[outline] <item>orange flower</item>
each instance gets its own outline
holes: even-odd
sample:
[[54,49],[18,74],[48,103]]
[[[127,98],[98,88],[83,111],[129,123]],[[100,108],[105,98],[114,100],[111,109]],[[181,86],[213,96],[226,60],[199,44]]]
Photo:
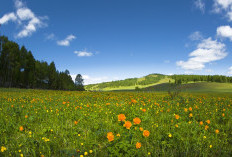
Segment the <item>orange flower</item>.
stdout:
[[192,107],[189,107],[189,111],[192,111]]
[[124,125],[123,126],[127,128],[125,129],[131,129],[129,128],[133,125],[132,124],[130,121],[126,121]]
[[203,121],[200,121],[199,124],[202,125],[203,125]]
[[150,134],[151,133],[147,130],[144,130],[143,132],[143,136],[148,137]]
[[110,105],[110,103],[106,103],[106,106]]
[[138,129],[141,131],[143,131],[143,128],[141,127]]
[[219,132],[218,128],[217,130],[216,128],[215,133],[218,134]]
[[136,117],[136,118],[133,119],[134,124],[140,124],[141,123],[141,119]]
[[136,143],[136,147],[137,149],[141,148],[141,143],[139,142]]
[[107,135],[108,141],[110,142],[114,140],[114,136],[112,132],[108,132]]
[[24,129],[23,126],[20,126],[19,129],[21,131],[25,130]]
[[131,101],[132,103],[136,103],[138,102],[134,99],[132,99]]
[[118,121],[125,121],[126,117],[124,114],[119,114],[118,117]]
[[225,115],[223,112],[222,114],[223,118]]
[[193,114],[191,113],[190,112],[189,117],[193,117]]
[[180,118],[180,116],[176,114],[175,113],[175,118],[178,119]]
[[206,130],[210,127],[208,125],[205,125],[205,130]]
[[25,118],[28,118],[28,115],[25,115]]
[[78,121],[74,121],[74,124],[77,125],[78,123]]
[[209,124],[210,124],[210,120],[205,121]]
[[143,112],[146,112],[146,109],[142,109]]
[[184,111],[187,112],[189,110],[186,108],[184,108]]

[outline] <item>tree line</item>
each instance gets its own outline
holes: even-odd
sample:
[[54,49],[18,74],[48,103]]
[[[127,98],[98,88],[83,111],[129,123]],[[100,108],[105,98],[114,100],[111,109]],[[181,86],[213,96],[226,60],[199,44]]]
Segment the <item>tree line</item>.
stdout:
[[175,84],[179,84],[193,82],[211,82],[228,83],[232,83],[232,77],[225,76],[221,75],[174,75],[170,76],[170,77],[175,80]]
[[20,47],[16,42],[10,41],[5,36],[1,36],[0,38],[2,42],[2,50],[0,53],[0,87],[5,87],[28,88],[50,89],[59,90],[84,90],[83,79],[80,73],[76,76],[75,83],[72,79],[68,70],[63,71],[65,72],[60,72],[57,70],[54,61],[49,64],[45,61],[39,61],[35,59],[31,51],[28,51],[24,46]]

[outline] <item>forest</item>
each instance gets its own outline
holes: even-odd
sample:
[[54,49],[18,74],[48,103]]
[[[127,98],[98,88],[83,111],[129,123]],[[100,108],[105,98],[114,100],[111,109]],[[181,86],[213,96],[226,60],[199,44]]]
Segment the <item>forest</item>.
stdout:
[[54,62],[48,63],[45,61],[40,61],[35,59],[31,51],[28,51],[24,46],[20,47],[16,42],[10,41],[5,36],[1,36],[0,38],[2,42],[0,54],[0,87],[4,87],[27,88],[48,89],[61,90],[84,90],[82,75],[78,74],[74,82],[72,79],[68,70],[63,71],[65,72],[60,72],[57,70]]

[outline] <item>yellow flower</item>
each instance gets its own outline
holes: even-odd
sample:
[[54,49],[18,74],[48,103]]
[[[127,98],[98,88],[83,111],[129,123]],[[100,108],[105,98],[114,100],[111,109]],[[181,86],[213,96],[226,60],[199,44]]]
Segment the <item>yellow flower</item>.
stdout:
[[20,152],[21,152],[21,150],[17,151]]
[[23,157],[23,154],[20,154],[20,157]]
[[170,139],[172,136],[173,135],[169,133],[168,137],[169,135]]
[[149,153],[148,151],[148,155],[151,155],[150,151]]
[[93,150],[89,150],[90,155],[92,152],[93,154]]
[[81,143],[82,146],[85,144]]
[[79,133],[78,136],[81,136]]
[[6,151],[6,147],[2,146],[1,147],[1,152],[2,152]]
[[212,148],[212,145],[208,146],[211,148]]
[[219,132],[218,128],[217,130],[216,128],[215,133],[218,134]]
[[84,155],[87,156],[88,154],[88,152],[84,152]]
[[82,155],[80,155],[80,157],[85,157]]
[[204,139],[206,139],[206,136],[203,136]]
[[120,134],[119,133],[115,136],[120,137]]

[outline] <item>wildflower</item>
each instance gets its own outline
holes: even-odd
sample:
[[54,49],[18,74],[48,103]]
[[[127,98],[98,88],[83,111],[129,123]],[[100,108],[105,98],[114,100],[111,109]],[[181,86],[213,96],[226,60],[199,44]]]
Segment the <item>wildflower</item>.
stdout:
[[141,131],[143,131],[143,128],[141,127],[138,129]]
[[20,154],[20,157],[23,157],[23,154]]
[[144,130],[143,132],[143,136],[148,137],[150,134],[151,133],[147,130]]
[[177,123],[175,126],[177,129],[179,127]]
[[225,115],[223,112],[222,114],[223,118]]
[[141,143],[139,142],[136,143],[136,147],[137,149],[141,148]]
[[119,133],[115,136],[120,137],[120,134]]
[[125,121],[126,117],[124,114],[119,114],[118,117],[118,121]]
[[172,134],[170,132],[168,136],[171,138],[172,136]]
[[177,120],[181,117],[179,115],[175,114],[175,117]]
[[215,133],[218,134],[219,132],[218,128],[217,130],[216,128]]
[[1,147],[1,152],[2,152],[6,151],[6,147],[2,146]]
[[212,148],[212,145],[208,146],[211,148]]
[[210,124],[210,120],[205,121],[209,124]]
[[206,136],[203,136],[204,139],[206,139]]
[[21,131],[25,130],[24,129],[23,126],[20,126],[19,129]]
[[124,125],[123,126],[127,128],[125,129],[130,129],[130,128],[132,125],[130,121],[126,121]]
[[85,143],[81,143],[82,147],[84,144]]
[[151,155],[150,151],[149,153],[148,151],[148,155]]
[[79,133],[78,136],[81,136]]
[[192,111],[192,107],[189,107],[189,111]]
[[114,136],[112,132],[108,132],[107,135],[107,137],[109,141],[110,142],[114,140]]
[[206,130],[210,127],[208,125],[205,125],[205,130]]
[[82,155],[80,155],[80,157],[85,157]]
[[87,156],[88,154],[88,152],[84,152],[84,155]]
[[92,152],[93,154],[93,150],[89,150],[90,155]]
[[146,112],[146,109],[142,109],[143,112]]
[[41,155],[41,157],[46,157],[43,155]]
[[134,124],[140,124],[141,123],[141,119],[136,117],[136,118],[133,119]]
[[193,117],[193,114],[191,113],[190,112],[189,117]]
[[74,121],[74,124],[77,125],[78,123],[78,121]]
[[28,115],[25,115],[26,120],[28,117]]
[[132,99],[131,101],[132,103],[136,103],[138,102],[134,99]]
[[200,121],[199,124],[202,125],[203,125],[203,121]]
[[189,110],[186,108],[184,108],[184,111],[187,112]]

